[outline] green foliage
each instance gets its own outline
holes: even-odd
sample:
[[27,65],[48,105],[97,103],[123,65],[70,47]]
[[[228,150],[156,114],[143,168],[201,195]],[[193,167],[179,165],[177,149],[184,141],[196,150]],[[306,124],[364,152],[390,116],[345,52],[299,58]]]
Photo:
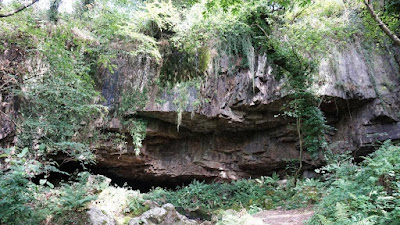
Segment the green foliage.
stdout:
[[305,149],[314,156],[318,155],[319,150],[324,148],[326,144],[324,133],[329,127],[324,123],[326,123],[324,115],[318,107],[318,99],[311,89],[313,78],[312,76],[315,71],[316,65],[310,60],[308,60],[300,55],[290,44],[283,42],[271,42],[272,52],[270,59],[275,65],[277,73],[276,76],[284,76],[286,79],[286,85],[290,98],[292,99],[287,106],[285,113],[288,116],[296,118],[296,122],[297,130],[300,141],[303,141]]
[[251,36],[254,34],[252,26],[261,24],[264,28],[266,22],[258,18],[258,14],[265,16],[262,12],[268,8],[267,4],[262,4],[256,3],[246,3],[240,13],[236,13],[216,8],[205,16],[202,15],[206,12],[206,7],[204,3],[199,3],[190,8],[183,11],[182,15],[183,19],[180,23],[175,25],[173,36],[166,41],[162,41],[161,50],[164,61],[161,73],[161,79],[172,82],[186,81],[198,77],[202,77],[208,70],[210,64],[212,64],[214,69],[213,73],[217,75],[221,70],[219,67],[222,60],[228,60],[228,72],[232,74],[240,67],[249,67],[252,73],[254,73],[254,64],[255,52]]
[[137,13],[134,18],[132,28],[139,32],[157,39],[160,39],[163,33],[171,33],[178,22],[180,22],[179,14],[176,8],[172,5],[172,1],[159,1],[157,0],[152,2],[146,3]]
[[142,214],[146,211],[150,209],[150,206],[142,204],[144,203],[143,195],[135,196],[132,195],[128,197],[128,206],[126,207],[124,212],[127,213],[128,213],[133,216],[138,216]]
[[147,130],[147,121],[142,119],[138,119],[134,120],[129,120],[128,123],[128,127],[130,134],[131,135],[133,144],[135,148],[134,149],[136,155],[139,155],[140,151],[140,150],[143,146],[142,145],[142,141],[145,139]]
[[121,100],[118,106],[118,112],[119,116],[125,116],[131,114],[135,114],[137,110],[139,110],[143,108],[146,104],[148,100],[148,93],[146,88],[141,91],[139,90],[126,90],[122,95]]
[[128,51],[132,55],[148,55],[154,58],[158,61],[160,61],[162,57],[158,41],[167,38],[175,33],[174,28],[181,20],[180,15],[175,7],[173,6],[171,1],[160,1],[156,1],[148,2],[137,7],[134,12],[129,14],[128,18],[121,20],[118,26],[117,32],[124,41],[130,43],[134,43],[136,49]]
[[84,30],[88,30],[93,37],[102,44],[109,44],[118,39],[119,30],[131,17],[130,13],[136,11],[141,4],[137,1],[129,1],[113,0],[109,1],[105,0],[98,0],[94,1],[90,0],[90,1],[83,4],[76,4],[76,11],[72,14],[64,14],[65,19],[70,19],[72,23],[75,23],[75,26],[82,28],[87,28]]
[[179,83],[176,85],[177,91],[178,92],[174,94],[178,95],[174,98],[173,104],[177,106],[177,129],[179,132],[179,128],[182,122],[182,115],[185,109],[189,103],[189,96],[188,89],[190,88],[190,84],[181,82],[183,83]]
[[200,71],[206,71],[208,68],[209,62],[210,64],[211,56],[210,49],[207,47],[205,46],[198,49],[198,58],[199,62],[198,69]]
[[360,4],[356,1],[326,0],[317,0],[306,7],[297,7],[285,14],[285,23],[283,28],[275,30],[275,35],[281,35],[286,34],[292,46],[308,56],[316,59],[327,54],[332,48],[332,43],[336,43],[334,47],[342,47],[351,40],[351,37],[355,34],[361,33],[360,25],[360,18],[356,15],[356,11],[360,8]]
[[81,213],[81,211],[85,211],[89,203],[97,199],[97,194],[109,186],[109,179],[99,175],[95,176],[91,175],[87,172],[83,172],[76,175],[74,180],[73,176],[69,182],[61,182],[59,186],[55,188],[53,187],[39,186],[35,192],[35,209],[40,211],[43,217],[56,224],[68,224],[70,223],[85,224],[87,217],[86,213]]
[[287,198],[288,199],[284,198],[286,202],[284,205],[285,208],[290,209],[303,208],[309,205],[313,205],[319,202],[321,199],[325,189],[325,184],[322,182],[318,180],[310,179],[306,179],[302,181],[299,182],[292,190],[288,190],[286,191],[290,194],[286,194]]
[[[45,159],[47,155],[63,152],[73,160],[78,160],[84,163],[90,163],[94,162],[94,156],[88,148],[89,144],[87,136],[92,132],[93,126],[87,121],[103,116],[106,112],[105,108],[96,103],[100,97],[94,89],[94,83],[91,76],[91,66],[93,62],[88,62],[89,45],[93,44],[93,38],[84,32],[77,32],[77,22],[63,23],[54,26],[46,22],[47,14],[43,11],[35,9],[35,13],[28,12],[32,9],[15,14],[12,18],[5,18],[1,20],[2,25],[0,30],[2,43],[12,44],[25,50],[22,56],[30,60],[26,68],[32,68],[28,74],[25,70],[17,71],[20,80],[24,82],[14,87],[13,92],[20,98],[20,115],[24,118],[18,121],[18,145],[31,147],[36,150],[29,153],[37,159]],[[55,1],[53,11],[57,11],[59,1]],[[65,15],[59,14],[57,18],[63,19]]]
[[122,27],[118,32],[122,35],[129,38],[130,40],[135,42],[135,49],[128,52],[130,54],[129,55],[133,56],[148,55],[154,58],[159,62],[162,58],[161,54],[159,50],[157,42],[154,38],[147,35],[129,30],[129,27]]
[[[252,48],[252,44],[250,40],[251,31],[250,27],[244,20],[243,22],[244,16],[238,16],[229,11],[230,12],[225,12],[220,9],[216,9],[206,17],[201,16],[206,10],[203,5],[199,4],[192,8],[188,13],[195,15],[199,18],[194,20],[190,17],[183,21],[183,24],[177,27],[177,33],[173,39],[172,39],[175,46],[177,46],[180,51],[196,56],[193,60],[201,75],[206,68],[205,63],[209,63],[211,59],[214,65],[214,73],[216,74],[220,71],[219,67],[221,58],[226,56],[229,61],[230,72],[232,72],[237,63],[238,59],[244,55],[244,60],[243,65],[246,65],[247,55],[251,52],[247,51]],[[201,56],[205,53],[210,54],[210,57]],[[203,58],[210,59],[203,62]],[[252,11],[247,8],[245,7],[245,10]],[[216,52],[211,54],[212,51]]]
[[142,119],[131,118],[127,119],[126,117],[130,115],[135,115],[136,111],[143,108],[148,100],[147,89],[142,90],[144,91],[132,90],[128,91],[124,93],[121,99],[118,109],[118,114],[123,126],[129,130],[130,135],[131,135],[135,153],[137,156],[140,152],[140,148],[142,147],[142,141],[146,138],[147,121]]
[[[384,1],[382,8],[378,2],[379,1],[373,1],[374,9],[379,16],[379,17],[386,26],[397,35],[400,35],[399,29],[400,27],[400,19],[399,15],[400,15],[399,11],[400,5],[399,1],[396,0],[392,1]],[[384,46],[392,42],[375,21],[371,16],[369,12],[365,9],[361,14],[362,18],[362,25],[364,29],[364,34],[368,41],[375,43],[370,43],[370,45],[375,44],[379,46]]]
[[391,0],[393,1],[389,1],[385,2],[387,1],[383,2],[385,3],[384,7],[386,12],[387,11],[389,13],[393,13],[393,14],[397,13],[398,14],[400,10],[400,0]]
[[53,22],[57,22],[58,20],[58,13],[59,7],[61,3],[61,0],[56,0],[52,1],[50,6],[49,13],[49,20]]
[[35,169],[33,162],[26,162],[21,153],[16,157],[11,154],[14,149],[1,149],[1,161],[6,156],[5,162],[10,166],[7,168],[1,168],[0,173],[0,206],[2,210],[0,212],[0,223],[9,224],[22,224],[29,221],[29,223],[38,223],[36,212],[32,207],[27,204],[34,200],[33,193],[35,189],[35,185],[28,180],[34,175],[30,172]]
[[[92,128],[85,122],[95,117],[101,116],[104,111],[102,106],[95,104],[94,99],[98,94],[94,89],[91,78],[88,74],[89,68],[84,63],[84,56],[83,54],[84,44],[74,39],[71,35],[62,30],[67,28],[58,27],[53,33],[39,44],[39,50],[37,54],[41,55],[48,65],[48,69],[42,74],[38,73],[28,75],[23,92],[15,91],[25,100],[21,107],[21,113],[24,119],[21,123],[21,132],[19,136],[19,145],[24,146],[28,146],[33,143],[46,144],[46,151],[39,152],[38,156],[50,153],[56,154],[60,149],[72,156],[77,156],[77,161],[80,156],[79,151],[83,154],[84,159],[93,159],[90,155],[90,150],[83,145],[84,141],[83,134]],[[71,49],[66,49],[65,43],[71,42]],[[74,143],[78,141],[82,143]]]
[[[211,0],[207,1],[207,7],[209,11],[214,10],[218,7],[219,7],[225,10],[223,11],[231,10],[236,11],[241,6],[246,3],[246,1],[240,0]],[[301,6],[305,6],[311,3],[311,0],[273,0],[267,2],[272,5],[274,4],[277,6],[285,8],[290,8],[297,4]],[[191,0],[191,2],[199,2],[199,0]]]
[[309,180],[301,181],[295,189],[293,183],[289,183],[287,187],[277,185],[278,177],[279,176],[275,175],[271,177],[264,177],[254,180],[239,180],[228,183],[215,183],[207,184],[203,182],[193,181],[190,185],[179,188],[175,191],[168,191],[160,188],[156,188],[145,196],[145,198],[159,202],[160,204],[168,202],[183,210],[184,208],[184,213],[205,218],[209,218],[212,213],[221,209],[231,209],[238,210],[244,208],[251,211],[262,209],[271,209],[280,206],[287,208],[295,208],[304,207],[317,201],[321,195],[322,186],[320,182]]
[[[92,178],[92,183],[88,185],[88,173],[79,175],[78,183],[62,184],[60,188],[55,189],[53,184],[46,180],[47,175],[51,172],[63,173],[50,163],[44,164],[32,159],[26,159],[27,155],[29,149],[25,148],[19,152],[18,149],[0,149],[1,158],[5,163],[1,165],[0,170],[0,206],[2,209],[0,213],[0,223],[9,224],[38,224],[49,215],[60,215],[64,212],[79,209],[87,202],[95,198],[88,191],[103,187],[101,179]],[[45,174],[45,178],[39,181],[39,185],[32,182],[32,178],[40,174]]]
[[131,136],[135,154],[138,155],[140,154],[140,149],[143,147],[142,142],[146,137],[147,125],[147,121],[143,119],[137,118],[132,118],[126,119],[121,117],[122,126],[119,132],[107,132],[100,134],[97,138],[104,141],[111,141],[113,145],[113,148],[118,149],[120,155],[128,153],[128,137],[126,133],[124,133],[126,129],[129,131],[129,135]]
[[68,211],[73,210],[77,210],[82,208],[89,202],[96,199],[96,195],[91,195],[86,186],[90,173],[85,172],[78,174],[77,182],[71,184],[63,183],[62,182],[58,198],[58,203],[61,210],[57,212],[60,214],[65,210]]
[[348,160],[343,160],[329,165],[324,168],[325,175],[328,180],[329,184],[326,195],[318,205],[316,213],[309,224],[396,224],[395,221],[400,221],[400,213],[399,209],[400,203],[399,199],[400,193],[399,182],[400,178],[399,174],[400,170],[400,147],[389,144],[391,142],[386,142],[381,148],[367,157],[360,165],[356,165]]

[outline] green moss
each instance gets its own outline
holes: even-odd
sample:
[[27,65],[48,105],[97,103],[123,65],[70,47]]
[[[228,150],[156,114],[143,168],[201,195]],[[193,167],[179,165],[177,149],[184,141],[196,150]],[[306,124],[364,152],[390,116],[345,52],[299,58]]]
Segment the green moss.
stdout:
[[208,68],[211,58],[211,54],[209,48],[205,46],[206,47],[201,47],[198,51],[199,64],[198,69],[201,72],[205,72]]

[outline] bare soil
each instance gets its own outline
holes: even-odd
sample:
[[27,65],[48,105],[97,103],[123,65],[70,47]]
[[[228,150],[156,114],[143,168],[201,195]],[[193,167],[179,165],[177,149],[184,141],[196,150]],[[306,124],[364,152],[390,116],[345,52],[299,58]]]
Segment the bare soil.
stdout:
[[306,209],[286,210],[281,209],[271,210],[265,210],[253,215],[253,217],[262,219],[265,224],[274,225],[303,225],[313,214],[314,213],[311,208],[304,208]]

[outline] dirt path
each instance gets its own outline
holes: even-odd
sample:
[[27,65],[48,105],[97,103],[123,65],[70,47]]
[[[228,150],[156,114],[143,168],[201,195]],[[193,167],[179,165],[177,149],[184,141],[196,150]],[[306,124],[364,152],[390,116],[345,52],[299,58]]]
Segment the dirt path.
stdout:
[[305,208],[307,209],[287,210],[270,210],[262,211],[254,215],[253,216],[253,217],[262,219],[264,223],[271,225],[301,225],[305,223],[313,214],[314,212],[309,208]]

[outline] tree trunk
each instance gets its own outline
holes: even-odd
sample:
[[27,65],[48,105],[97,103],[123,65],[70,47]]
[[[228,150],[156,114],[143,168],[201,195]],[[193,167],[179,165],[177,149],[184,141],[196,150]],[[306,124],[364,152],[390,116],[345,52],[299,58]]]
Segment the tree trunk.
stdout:
[[59,7],[61,3],[61,0],[53,0],[51,3],[49,11],[49,17],[50,21],[57,23],[59,18],[58,17],[59,12],[57,11],[59,11]]
[[296,122],[297,132],[299,139],[299,146],[300,150],[299,155],[299,167],[296,172],[294,178],[294,186],[298,185],[297,184],[298,178],[299,180],[299,175],[302,169],[302,161],[303,143],[303,136],[301,132],[301,117],[299,114],[297,118],[296,117]]
[[400,47],[400,38],[387,27],[378,16],[375,12],[372,5],[372,1],[370,0],[364,0],[364,4],[365,4],[367,9],[372,17],[378,24],[380,27],[384,32],[395,44],[396,45]]

